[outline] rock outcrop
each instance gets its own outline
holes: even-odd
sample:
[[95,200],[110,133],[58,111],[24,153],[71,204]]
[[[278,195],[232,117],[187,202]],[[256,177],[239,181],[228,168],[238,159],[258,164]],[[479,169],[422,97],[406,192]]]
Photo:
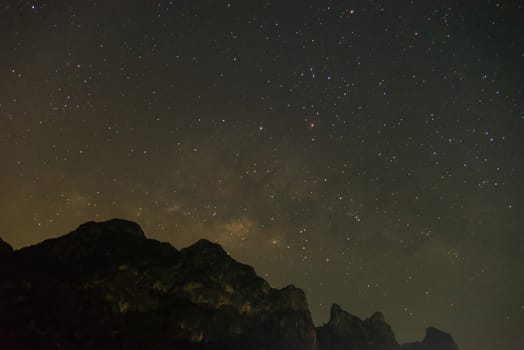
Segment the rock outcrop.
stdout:
[[402,350],[459,350],[454,340],[451,335],[445,332],[439,330],[433,327],[428,327],[424,338],[422,342],[409,343],[402,346]]
[[[231,258],[220,245],[203,239],[179,251],[171,245],[147,238],[138,224],[126,220],[114,219],[106,222],[88,222],[66,235],[15,251],[6,243],[0,240],[0,349],[21,350],[29,349],[50,350],[126,349],[243,350],[399,350],[394,334],[379,312],[364,321],[344,311],[337,305],[332,305],[330,322],[316,329],[313,324],[304,292],[292,285],[276,290],[263,279],[257,276],[254,269]],[[403,350],[457,350],[452,338],[445,333],[429,328],[424,342],[404,345]]]
[[331,308],[331,313],[329,322],[323,326],[317,329],[318,346],[318,350],[399,350],[400,348],[397,342],[390,326],[386,323],[382,314],[377,312],[367,319],[363,320],[342,310],[339,305],[334,304]]

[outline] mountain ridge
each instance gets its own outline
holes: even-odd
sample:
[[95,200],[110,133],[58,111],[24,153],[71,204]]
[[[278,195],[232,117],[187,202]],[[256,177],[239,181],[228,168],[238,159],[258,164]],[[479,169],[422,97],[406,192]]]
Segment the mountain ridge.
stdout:
[[170,244],[147,238],[138,224],[122,219],[113,219],[105,222],[87,222],[68,234],[46,240],[31,246],[15,250],[0,239],[0,272],[5,277],[0,282],[0,314],[9,315],[0,321],[0,345],[9,343],[11,349],[24,349],[41,343],[44,349],[107,349],[124,346],[128,349],[152,348],[157,349],[229,349],[322,350],[326,349],[375,350],[458,350],[452,337],[431,327],[422,342],[410,343],[402,346],[398,344],[392,330],[379,312],[364,320],[348,313],[335,303],[332,307],[330,320],[322,326],[316,328],[312,321],[305,292],[292,285],[279,289],[272,288],[267,281],[257,275],[253,267],[239,262],[229,256],[219,244],[201,238],[189,247],[178,250]]

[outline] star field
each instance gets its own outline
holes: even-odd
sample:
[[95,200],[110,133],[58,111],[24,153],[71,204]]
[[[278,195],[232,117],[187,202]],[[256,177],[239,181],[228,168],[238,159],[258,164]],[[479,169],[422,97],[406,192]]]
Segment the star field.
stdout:
[[18,248],[70,231],[84,221],[124,217],[138,222],[149,236],[182,248],[203,237],[219,242],[235,258],[254,266],[259,274],[279,288],[291,282],[305,290],[316,324],[327,321],[330,304],[336,302],[352,313],[365,317],[382,310],[400,342],[421,339],[428,324],[451,332],[462,350],[522,349],[524,345],[524,238],[523,234],[524,162],[524,4],[519,1],[382,1],[222,1],[218,0],[124,1],[4,1],[0,1],[0,237]]

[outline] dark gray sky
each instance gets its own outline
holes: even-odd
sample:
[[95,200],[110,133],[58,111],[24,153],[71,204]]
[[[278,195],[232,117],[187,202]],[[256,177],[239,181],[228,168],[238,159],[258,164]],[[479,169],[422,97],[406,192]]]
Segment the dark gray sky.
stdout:
[[316,322],[326,322],[330,305],[333,301],[363,318],[380,309],[402,342],[421,338],[427,324],[452,332],[462,350],[524,349],[523,139],[524,135],[524,9],[521,1],[333,1],[215,1],[211,0],[145,1],[4,1],[0,1],[0,235],[17,248],[68,232],[84,221],[122,217],[138,221],[149,236],[170,242],[180,249],[204,236],[220,243],[237,259],[250,264],[275,287],[293,283],[305,290]]

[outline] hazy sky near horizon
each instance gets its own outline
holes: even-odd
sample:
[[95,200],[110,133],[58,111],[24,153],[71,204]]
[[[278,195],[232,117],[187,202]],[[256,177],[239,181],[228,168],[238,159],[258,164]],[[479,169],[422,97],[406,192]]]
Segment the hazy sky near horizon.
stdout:
[[138,222],[149,237],[170,242],[179,249],[203,237],[219,242],[235,258],[252,266],[276,288],[292,283],[305,290],[316,324],[326,321],[331,302],[363,318],[382,310],[401,342],[420,339],[429,324],[452,333],[462,350],[520,350],[524,348],[524,209],[524,4],[520,1],[341,1],[223,1],[215,0],[141,1],[0,1],[0,236],[16,248],[69,232],[85,221],[122,217]]

